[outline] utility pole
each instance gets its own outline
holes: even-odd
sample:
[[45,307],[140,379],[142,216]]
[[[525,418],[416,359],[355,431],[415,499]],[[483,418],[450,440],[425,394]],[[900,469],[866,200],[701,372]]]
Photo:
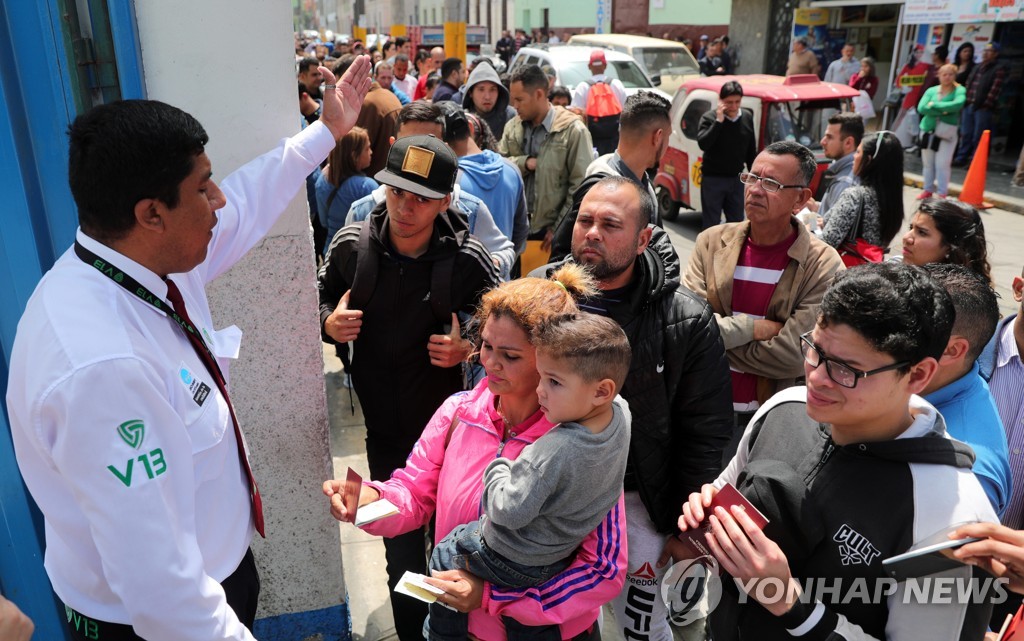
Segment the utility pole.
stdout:
[[446,14],[444,24],[444,36],[446,57],[457,57],[466,61],[466,25],[468,17],[468,0],[445,0]]

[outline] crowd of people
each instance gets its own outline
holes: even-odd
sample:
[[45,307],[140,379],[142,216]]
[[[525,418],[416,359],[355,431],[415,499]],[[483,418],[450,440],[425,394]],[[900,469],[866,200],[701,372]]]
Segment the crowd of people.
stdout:
[[[669,640],[678,614],[661,589],[672,564],[692,560],[678,535],[700,529],[709,551],[703,561],[721,570],[722,601],[675,632],[685,638],[982,639],[998,602],[1014,611],[1024,590],[1024,469],[1011,468],[1009,447],[1019,447],[1024,390],[1019,315],[999,321],[982,218],[972,206],[944,198],[948,175],[934,168],[937,199],[927,189],[902,239],[902,256],[882,257],[905,223],[902,194],[903,146],[897,132],[867,132],[857,113],[833,113],[821,144],[833,164],[812,194],[817,162],[808,147],[786,140],[758,151],[740,83],[727,82],[696,133],[705,155],[702,228],[689,259],[680,256],[662,225],[650,175],[665,152],[671,130],[669,102],[650,91],[629,94],[607,77],[603,52],[590,55],[590,80],[560,89],[540,66],[526,65],[503,77],[485,57],[469,67],[440,48],[415,53],[406,38],[367,50],[360,42],[297,50],[301,132],[216,184],[204,149],[209,137],[194,117],[162,102],[120,101],[83,113],[70,128],[70,186],[80,213],[76,241],[34,292],[14,343],[7,403],[20,470],[47,523],[47,570],[74,639],[251,639],[260,581],[249,543],[263,529],[262,502],[228,392],[225,358],[219,358],[205,286],[254,247],[304,185],[315,233],[322,340],[335,347],[363,410],[370,477],[354,499],[361,506],[386,498],[398,513],[360,527],[384,538],[389,589],[412,571],[441,591],[433,605],[395,594],[390,601],[400,641],[600,640],[601,607],[608,606],[624,638]],[[916,102],[933,163],[947,162],[957,144],[939,134],[966,101],[973,120],[960,141],[970,140],[1000,79],[983,61],[959,87],[960,66],[944,64]],[[915,601],[906,582],[889,584],[883,561],[935,536],[973,539],[953,554],[964,563],[942,574],[968,594],[940,604],[935,593]],[[825,75],[861,87],[874,74],[849,49]],[[145,473],[92,463],[118,459],[146,424]],[[701,42],[701,70],[732,73],[727,38]],[[323,483],[330,511],[340,522],[354,521],[343,478]],[[731,484],[768,518],[763,528],[743,508],[714,502]],[[821,581],[865,582],[874,598],[841,598],[840,589],[818,590]],[[590,114],[597,98],[617,105],[613,138]],[[0,629],[32,630],[16,610],[0,599]],[[524,274],[522,257],[530,240],[547,252],[547,263]],[[498,41],[502,58],[529,42],[525,33]],[[793,73],[818,72],[799,42]],[[980,570],[1005,580],[997,590],[979,586]],[[120,425],[114,438],[97,437],[95,424]],[[1015,300],[1024,301],[1024,274],[1013,281]]]

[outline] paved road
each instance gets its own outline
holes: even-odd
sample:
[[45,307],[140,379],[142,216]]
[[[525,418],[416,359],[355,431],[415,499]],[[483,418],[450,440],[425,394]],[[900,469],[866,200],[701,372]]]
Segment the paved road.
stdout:
[[[345,525],[342,529],[342,547],[345,581],[352,620],[352,638],[356,641],[376,641],[394,637],[394,625],[388,601],[383,545],[378,538],[367,535],[352,526]],[[341,365],[332,348],[325,346],[324,353],[326,382],[330,414],[332,445],[335,478],[343,478],[349,465],[368,478],[365,455],[365,430],[358,399],[354,399],[355,414],[350,409],[349,390],[343,387]],[[1000,304],[1003,315],[1017,310],[1010,288],[1014,276],[1020,275],[1024,257],[1024,216],[996,209],[983,213],[994,280],[1001,298]],[[677,220],[667,224],[667,229],[682,261],[688,260],[700,227],[700,214],[683,211]],[[908,220],[915,208],[915,198],[921,190],[908,187],[905,191],[905,208]],[[894,252],[900,252],[900,239],[898,235],[893,244]],[[606,636],[610,641],[615,637],[610,634]]]

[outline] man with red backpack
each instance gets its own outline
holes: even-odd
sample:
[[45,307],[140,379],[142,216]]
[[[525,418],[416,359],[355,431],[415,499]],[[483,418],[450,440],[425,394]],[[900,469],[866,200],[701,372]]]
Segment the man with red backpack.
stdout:
[[570,108],[585,117],[594,144],[599,156],[614,152],[618,144],[619,132],[619,118],[627,96],[623,84],[617,79],[606,75],[607,62],[604,50],[594,49],[590,56],[589,68],[593,74],[591,78],[579,83],[573,93],[573,100]]

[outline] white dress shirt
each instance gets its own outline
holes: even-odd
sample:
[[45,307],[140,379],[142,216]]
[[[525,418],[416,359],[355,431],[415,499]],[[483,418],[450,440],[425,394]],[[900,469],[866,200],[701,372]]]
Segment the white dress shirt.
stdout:
[[[63,602],[91,619],[133,625],[136,633],[150,641],[253,640],[229,606],[220,583],[239,567],[253,533],[251,500],[227,404],[187,338],[173,320],[67,250],[38,284],[20,321],[12,352],[7,400],[18,464],[27,486],[44,515],[46,535],[45,566],[54,589]],[[206,260],[190,272],[171,275],[182,294],[190,316],[215,355],[227,379],[229,361],[237,357],[241,333],[235,326],[215,331],[204,287],[260,241],[336,142],[319,121],[227,177],[221,185],[228,204],[219,213]],[[77,241],[166,301],[167,286],[157,274],[78,231]]]
[[392,82],[393,86],[397,87],[403,91],[411,100],[414,95],[418,80],[418,79],[408,72],[404,79],[399,79],[395,77]]

